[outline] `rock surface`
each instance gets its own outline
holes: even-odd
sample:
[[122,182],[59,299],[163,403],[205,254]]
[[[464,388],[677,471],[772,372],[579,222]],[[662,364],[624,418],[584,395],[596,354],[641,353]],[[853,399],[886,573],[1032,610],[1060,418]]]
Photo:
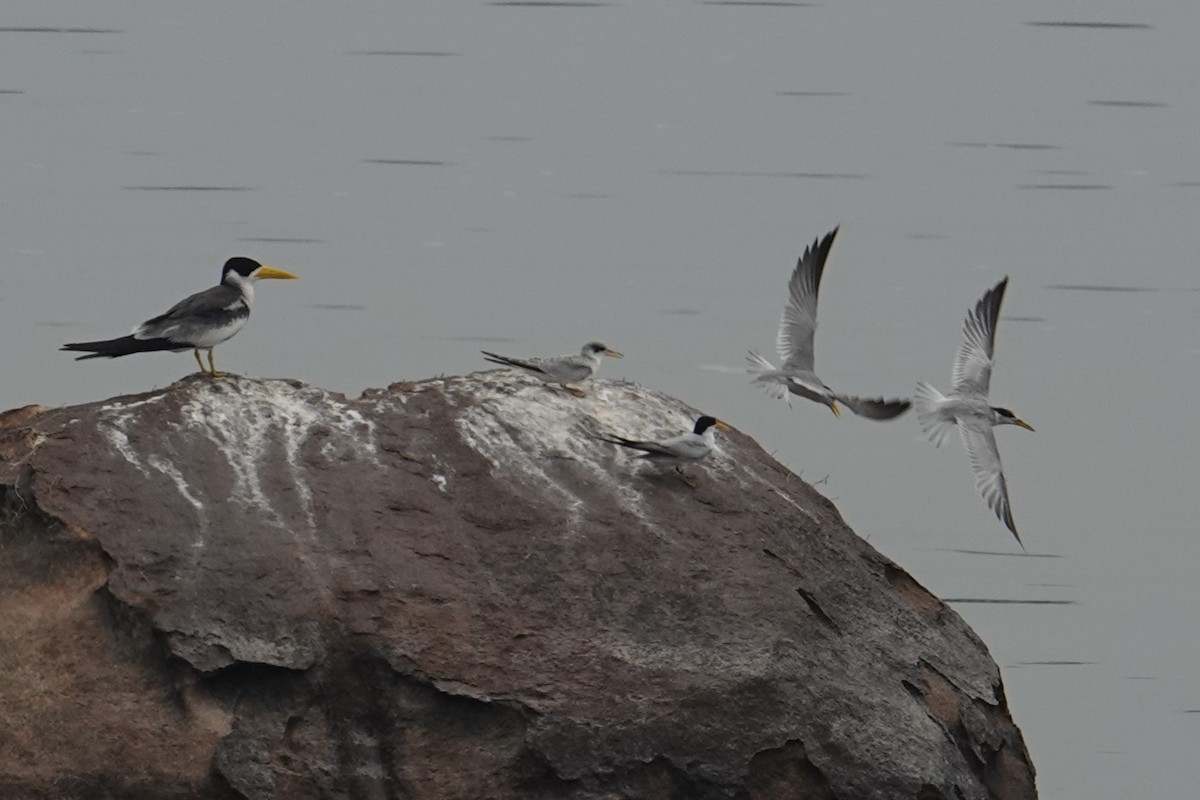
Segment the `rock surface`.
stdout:
[[23,409],[0,416],[0,796],[7,798],[769,798],[1035,798],[1033,766],[1006,706],[998,670],[983,645],[956,614],[847,529],[833,505],[740,433],[718,434],[718,451],[693,471],[697,486],[644,470],[627,454],[584,436],[592,428],[640,439],[688,429],[697,412],[652,391],[627,383],[595,382],[583,400],[501,370],[370,391],[355,400],[292,382],[189,378],[160,391],[64,409]]

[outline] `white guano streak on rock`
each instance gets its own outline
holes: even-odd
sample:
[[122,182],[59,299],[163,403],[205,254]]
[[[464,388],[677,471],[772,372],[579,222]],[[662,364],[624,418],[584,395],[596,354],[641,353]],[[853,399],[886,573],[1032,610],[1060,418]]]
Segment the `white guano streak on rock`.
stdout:
[[[300,448],[317,431],[328,435],[332,450],[322,446],[322,455],[329,460],[345,460],[348,455],[379,464],[373,424],[327,392],[277,381],[234,380],[210,383],[192,390],[192,399],[180,409],[183,427],[197,431],[214,444],[227,462],[235,480],[230,500],[254,509],[278,529],[287,533],[297,545],[296,558],[314,577],[314,584],[326,595],[330,592],[329,567],[319,545],[313,493],[300,462]],[[264,475],[277,481],[283,465],[299,497],[299,509],[308,525],[296,525],[295,515],[276,509],[264,488]],[[272,443],[283,445],[282,464]]]
[[[471,384],[471,402],[456,419],[462,440],[488,460],[498,472],[544,485],[561,497],[577,521],[584,501],[572,490],[549,475],[543,466],[552,458],[567,458],[587,472],[596,490],[607,490],[620,506],[650,527],[656,528],[644,508],[645,495],[631,456],[614,465],[610,455],[614,446],[592,439],[586,432],[614,434],[631,438],[664,438],[690,429],[695,423],[691,410],[641,387],[598,381],[588,382],[584,399],[511,372],[499,371],[471,376],[482,383]],[[732,462],[718,447],[709,459],[691,469],[715,469],[722,472],[732,469]],[[454,389],[454,381],[447,380],[448,396]]]
[[144,475],[148,476],[149,472],[136,452],[131,445],[126,427],[132,416],[133,415],[114,415],[110,418],[105,420],[103,431],[104,436],[117,451],[133,466]]
[[194,393],[194,399],[181,408],[184,426],[197,429],[216,446],[230,466],[234,476],[233,500],[258,509],[281,528],[286,528],[288,516],[275,508],[263,489],[262,470],[276,470],[281,466],[270,450],[272,442],[281,441],[283,449],[283,459],[300,500],[301,509],[311,533],[315,533],[316,523],[312,489],[305,477],[299,458],[301,449],[318,428],[332,435],[321,447],[322,455],[333,461],[347,453],[375,464],[379,463],[373,423],[324,391],[294,386],[285,382],[239,380],[235,383],[214,384]]
[[209,526],[209,520],[207,512],[202,502],[192,494],[189,486],[181,473],[172,462],[156,454],[149,454],[146,460],[149,465],[172,480],[178,492],[195,508],[199,521],[201,531],[199,536],[192,546],[198,548],[203,548],[207,543],[207,534]]
[[103,426],[102,433],[112,446],[133,466],[144,475],[149,475],[146,465],[131,444],[129,437],[129,426],[134,418],[133,409],[161,401],[162,396],[158,395],[147,399],[125,403],[113,403],[98,408],[99,422]]
[[522,421],[511,414],[512,410],[504,401],[496,402],[494,398],[479,396],[471,407],[456,419],[459,432],[466,443],[487,459],[501,476],[521,480],[530,480],[549,489],[562,501],[562,505],[568,513],[568,529],[575,532],[583,503],[582,498],[552,478],[542,466],[546,458],[554,456],[554,452],[535,436],[528,434],[522,425],[539,424],[528,419]]
[[208,515],[201,501],[195,497],[183,476],[173,463],[164,456],[156,453],[147,453],[144,458],[135,450],[129,438],[129,426],[135,419],[134,409],[158,402],[162,399],[162,394],[148,399],[124,404],[111,404],[99,408],[102,433],[119,453],[144,476],[150,476],[149,467],[169,478],[183,498],[196,510],[200,530],[200,534],[191,546],[202,549],[206,544],[209,521]]

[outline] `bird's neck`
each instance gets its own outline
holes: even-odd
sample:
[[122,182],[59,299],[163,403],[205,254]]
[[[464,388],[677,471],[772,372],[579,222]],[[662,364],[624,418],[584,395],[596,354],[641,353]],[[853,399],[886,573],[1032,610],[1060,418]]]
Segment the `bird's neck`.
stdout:
[[254,283],[253,279],[243,277],[234,272],[230,272],[225,277],[224,282],[228,285],[236,289],[241,293],[242,297],[248,308],[252,308],[254,300]]

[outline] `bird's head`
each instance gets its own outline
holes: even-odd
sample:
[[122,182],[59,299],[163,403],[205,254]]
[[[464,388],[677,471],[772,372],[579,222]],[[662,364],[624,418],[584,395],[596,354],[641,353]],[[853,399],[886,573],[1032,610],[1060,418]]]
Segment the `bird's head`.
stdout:
[[693,432],[698,435],[702,435],[711,428],[719,430],[726,431],[730,429],[727,424],[711,416],[704,415],[698,418],[695,424]]
[[618,358],[623,358],[622,354],[609,348],[601,342],[594,341],[585,344],[581,350],[581,354],[586,357],[593,357],[608,356]]
[[270,266],[264,265],[251,258],[241,256],[230,258],[223,267],[222,282],[238,283],[248,281],[252,282],[261,279],[298,279],[296,275]]
[[996,425],[1010,424],[1016,425],[1030,431],[1034,431],[1033,427],[1023,420],[1019,418],[1009,409],[997,407],[993,407],[993,410],[996,414]]

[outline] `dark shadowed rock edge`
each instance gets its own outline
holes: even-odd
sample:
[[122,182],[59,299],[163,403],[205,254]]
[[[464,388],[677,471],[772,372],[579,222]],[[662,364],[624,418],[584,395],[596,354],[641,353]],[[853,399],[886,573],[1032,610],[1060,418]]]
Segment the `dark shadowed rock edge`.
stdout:
[[720,450],[695,472],[697,487],[646,472],[627,455],[584,436],[592,428],[644,439],[689,427],[696,411],[636,384],[599,381],[582,401],[502,371],[375,389],[355,400],[290,381],[188,378],[160,391],[63,409],[20,408],[0,418],[0,798],[924,798],[1034,798],[1034,769],[1009,714],[997,666],[958,615],[848,529],[832,504],[737,431],[719,437]]

